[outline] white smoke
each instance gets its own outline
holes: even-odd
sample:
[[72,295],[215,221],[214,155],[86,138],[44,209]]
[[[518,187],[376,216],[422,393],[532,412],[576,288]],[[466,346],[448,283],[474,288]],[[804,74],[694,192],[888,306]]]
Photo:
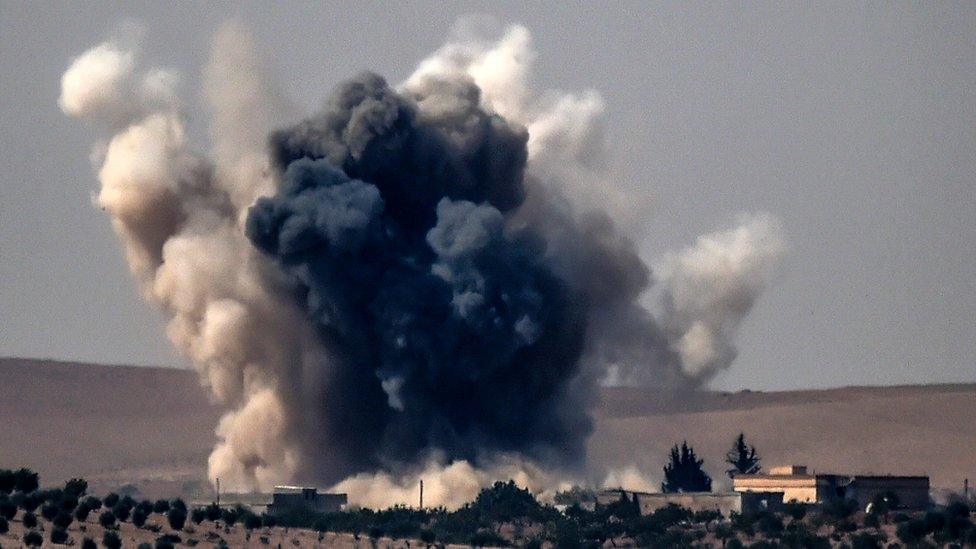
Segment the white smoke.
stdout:
[[[167,336],[192,361],[215,399],[228,410],[216,428],[217,443],[209,459],[209,475],[231,490],[263,489],[301,476],[306,448],[328,448],[329,433],[313,412],[324,395],[309,388],[324,386],[326,356],[304,313],[290,299],[289,281],[245,237],[241,225],[253,201],[276,190],[265,147],[269,130],[287,120],[291,110],[265,78],[246,30],[231,22],[216,32],[211,59],[204,73],[204,94],[211,107],[212,154],[207,158],[190,150],[176,90],[179,76],[171,70],[141,67],[137,48],[109,40],[76,58],[63,76],[59,104],[67,115],[96,122],[111,133],[103,151],[94,156],[101,184],[96,203],[107,211],[125,249],[127,262],[144,295],[168,314]],[[512,25],[496,42],[471,34],[459,36],[422,62],[403,87],[419,90],[430,75],[469,78],[481,88],[483,106],[528,128],[530,193],[551,193],[566,197],[568,211],[610,250],[628,250],[631,244],[603,217],[588,217],[593,210],[609,209],[615,221],[635,216],[632,206],[607,175],[608,149],[602,127],[603,100],[595,90],[576,94],[534,89],[530,76],[534,55],[528,30]],[[701,237],[695,246],[662,260],[656,316],[686,375],[705,381],[735,359],[734,334],[768,281],[769,273],[785,248],[778,222],[770,216],[753,216],[733,230]],[[354,504],[372,507],[415,502],[417,481],[425,480],[425,504],[457,508],[495,480],[512,478],[545,500],[567,484],[560,476],[513,456],[477,466],[464,460],[448,463],[434,457],[413,473],[355,474],[334,487],[349,493]],[[605,472],[607,483],[642,489],[654,485],[634,468]],[[619,379],[640,381],[649,364],[633,362]],[[645,283],[641,265],[627,285],[640,289]]]
[[449,510],[454,510],[473,500],[481,490],[500,480],[512,480],[520,487],[526,489],[541,501],[551,502],[557,492],[568,489],[574,484],[544,470],[536,464],[514,456],[501,456],[492,465],[477,467],[464,459],[447,463],[439,456],[432,456],[419,470],[395,475],[385,472],[365,473],[352,476],[335,485],[331,490],[348,494],[352,505],[373,508],[384,508],[396,505],[419,505],[419,483],[424,480],[424,506],[430,508],[443,507]]
[[675,351],[680,357],[683,370],[692,377],[708,379],[718,371],[730,366],[736,355],[734,339],[739,327],[766,286],[776,264],[786,249],[781,223],[774,217],[767,214],[740,217],[740,225],[730,230],[700,236],[695,245],[663,258],[657,270],[663,290],[660,318]]

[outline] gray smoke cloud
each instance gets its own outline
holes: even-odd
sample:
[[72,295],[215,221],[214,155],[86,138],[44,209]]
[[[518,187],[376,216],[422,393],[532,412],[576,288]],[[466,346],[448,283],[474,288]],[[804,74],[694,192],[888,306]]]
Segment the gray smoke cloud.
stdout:
[[230,22],[217,31],[203,91],[211,107],[213,150],[207,155],[191,151],[185,135],[175,72],[141,68],[138,50],[113,39],[77,57],[63,76],[60,106],[69,115],[91,121],[111,134],[95,155],[101,187],[96,201],[110,216],[142,293],[169,314],[168,336],[193,362],[215,398],[227,411],[217,428],[209,475],[236,489],[259,489],[284,480],[355,486],[367,505],[388,504],[416,474],[444,479],[444,486],[481,486],[496,474],[521,477],[526,485],[550,486],[585,469],[585,444],[600,383],[629,383],[688,389],[700,386],[735,360],[735,333],[762,291],[784,246],[778,221],[767,215],[743,217],[739,227],[702,237],[693,247],[659,260],[657,282],[631,240],[616,227],[631,216],[625,194],[606,175],[608,148],[601,123],[603,101],[595,90],[574,94],[532,88],[529,31],[513,25],[496,40],[462,29],[397,88],[370,72],[336,86],[321,111],[301,121],[264,76],[245,28]]

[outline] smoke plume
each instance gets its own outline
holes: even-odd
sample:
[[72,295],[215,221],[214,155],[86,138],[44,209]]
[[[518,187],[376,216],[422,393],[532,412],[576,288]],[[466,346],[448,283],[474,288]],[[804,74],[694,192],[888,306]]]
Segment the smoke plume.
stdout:
[[[429,481],[431,502],[452,506],[496,478],[516,477],[537,491],[550,490],[563,479],[586,474],[585,447],[600,382],[635,383],[678,388],[699,387],[735,359],[734,335],[761,292],[784,246],[776,219],[763,215],[744,218],[741,227],[704,237],[693,247],[663,260],[659,282],[617,224],[629,216],[626,195],[608,178],[601,98],[595,90],[576,94],[534,89],[530,76],[534,57],[528,30],[513,25],[494,41],[463,29],[398,87],[369,72],[335,86],[321,110],[301,120],[267,80],[245,29],[231,22],[218,29],[204,77],[204,95],[211,107],[212,152],[196,153],[188,144],[174,71],[142,67],[139,51],[113,39],[77,57],[63,76],[60,104],[66,114],[91,121],[110,135],[96,159],[101,187],[96,201],[110,216],[142,293],[168,314],[167,336],[191,360],[226,413],[217,427],[208,473],[235,489],[264,489],[277,482],[339,483],[359,503],[376,506],[408,501],[417,475]],[[639,478],[632,470],[619,478]]]

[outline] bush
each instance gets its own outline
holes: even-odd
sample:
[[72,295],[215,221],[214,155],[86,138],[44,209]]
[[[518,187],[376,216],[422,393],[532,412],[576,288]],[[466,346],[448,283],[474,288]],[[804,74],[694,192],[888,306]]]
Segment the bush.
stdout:
[[73,521],[73,517],[68,513],[61,511],[55,518],[52,522],[56,526],[61,528],[66,529],[70,526]]
[[130,507],[121,501],[113,507],[112,511],[120,522],[125,522],[129,517],[131,513],[131,507]]
[[261,516],[262,526],[267,527],[274,527],[278,524],[277,517],[267,514],[262,514]]
[[27,511],[22,518],[22,522],[25,528],[31,529],[36,527],[38,523],[36,516],[33,512]]
[[35,491],[39,488],[38,474],[29,469],[21,468],[13,473],[14,477],[14,489],[20,492],[27,493]]
[[802,521],[806,516],[808,509],[807,505],[799,502],[792,501],[784,505],[786,514],[795,522]]
[[137,549],[152,549],[152,544],[151,544],[147,542],[141,542],[137,547]]
[[81,544],[81,549],[97,549],[97,545],[95,541],[89,537],[85,537]]
[[245,528],[249,530],[255,529],[261,527],[262,521],[260,517],[252,513],[245,516],[243,523]]
[[182,499],[176,498],[170,502],[170,508],[176,508],[180,509],[185,512],[187,511],[187,507],[185,503]]
[[190,518],[193,523],[198,524],[202,523],[206,518],[206,511],[203,507],[198,507],[193,509],[190,513]]
[[14,490],[16,482],[15,475],[13,471],[6,469],[0,469],[0,494],[9,494]]
[[122,541],[120,537],[116,532],[111,530],[107,530],[103,536],[102,542],[103,546],[107,549],[121,549],[122,545]]
[[238,521],[239,515],[234,509],[225,509],[227,508],[221,510],[221,520],[224,521],[227,526],[232,526]]
[[0,501],[0,517],[1,517],[7,520],[12,520],[16,516],[17,510],[17,506],[13,502],[8,500],[3,500],[5,501]]
[[119,495],[113,492],[105,496],[102,500],[102,502],[106,508],[111,508],[115,506],[119,501]]
[[49,502],[41,506],[41,515],[45,520],[49,521],[53,521],[59,512],[59,508],[55,505]]
[[174,549],[174,544],[167,539],[163,538],[158,538],[155,542],[154,549]]
[[44,502],[42,496],[36,492],[25,494],[24,493],[20,499],[20,507],[26,511],[33,512]]
[[6,534],[9,530],[9,525],[7,519],[0,517],[0,534]]
[[102,527],[107,528],[111,528],[115,527],[116,523],[116,517],[114,513],[110,510],[106,510],[100,514],[99,519],[99,523]]
[[57,544],[63,544],[67,542],[68,538],[67,531],[63,528],[57,526],[51,529],[50,535],[50,539],[52,543]]
[[163,499],[159,499],[154,503],[153,508],[153,512],[162,514],[168,512],[170,508],[170,501]]
[[73,478],[66,482],[63,491],[66,497],[74,498],[76,500],[86,493],[89,484],[84,479],[78,478]]
[[32,547],[40,547],[43,543],[43,539],[40,533],[31,530],[24,533],[23,538],[23,542],[25,546]]
[[145,525],[147,518],[147,513],[141,508],[136,508],[133,512],[131,517],[131,521],[137,528],[141,528]]
[[925,521],[918,519],[912,519],[900,524],[896,530],[896,534],[901,541],[908,545],[912,545],[917,544],[923,540],[927,533]]
[[77,521],[81,522],[85,522],[91,510],[87,504],[87,502],[83,502],[75,509],[74,516]]
[[178,530],[182,529],[185,523],[187,516],[186,509],[173,505],[167,514],[167,519],[171,528]]
[[99,510],[102,506],[102,501],[98,498],[93,496],[89,496],[84,499],[82,503],[91,510]]
[[436,537],[435,533],[431,530],[427,529],[423,529],[420,533],[420,540],[429,545],[434,543]]

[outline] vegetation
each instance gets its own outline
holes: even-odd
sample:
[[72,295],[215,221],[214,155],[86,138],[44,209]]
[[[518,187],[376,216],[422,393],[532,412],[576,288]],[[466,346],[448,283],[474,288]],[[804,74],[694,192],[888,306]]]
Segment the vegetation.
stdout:
[[732,447],[726,455],[726,463],[732,466],[727,471],[728,476],[731,478],[737,475],[747,475],[756,474],[761,472],[760,459],[756,452],[755,447],[747,445],[744,439],[744,433],[740,433]]
[[102,545],[107,549],[120,549],[122,545],[122,541],[118,533],[112,530],[106,530],[103,536]]
[[30,547],[40,547],[43,543],[43,539],[40,533],[33,530],[30,530],[24,533],[23,540],[24,545]]
[[668,463],[664,468],[665,480],[662,484],[662,491],[667,493],[682,492],[690,492],[711,491],[712,478],[703,470],[703,460],[697,458],[693,448],[689,447],[685,440],[680,447],[676,445],[671,449]]

